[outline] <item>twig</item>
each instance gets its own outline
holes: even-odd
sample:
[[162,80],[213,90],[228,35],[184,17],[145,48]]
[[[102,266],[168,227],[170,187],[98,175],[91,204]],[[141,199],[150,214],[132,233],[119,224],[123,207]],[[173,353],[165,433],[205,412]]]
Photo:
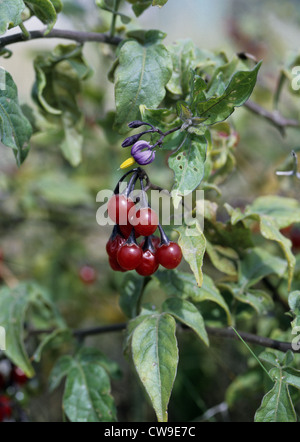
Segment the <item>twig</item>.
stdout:
[[282,135],[285,135],[285,129],[289,127],[300,128],[300,121],[292,119],[287,119],[280,114],[277,110],[272,112],[267,110],[258,104],[248,100],[245,104],[245,107],[252,112],[262,117],[267,120],[272,124],[279,129]]
[[[292,344],[287,342],[283,342],[264,337],[259,336],[252,334],[244,332],[238,331],[239,335],[243,338],[243,340],[251,344],[259,345],[259,346],[267,348],[271,348],[282,352],[286,352],[290,350],[295,353],[299,353],[300,351],[296,351],[292,349]],[[210,328],[206,328],[209,335],[220,338],[226,338],[230,339],[239,340],[239,339],[235,332],[230,328],[226,329]]]
[[[257,345],[266,348],[270,348],[286,353],[289,349],[295,353],[300,353],[300,350],[298,351],[293,350],[291,343],[279,341],[264,337],[244,332],[238,331],[243,340],[251,344]],[[77,338],[85,338],[89,336],[94,336],[107,333],[123,331],[127,328],[127,323],[120,323],[107,326],[103,326],[92,328],[73,330],[72,335]],[[227,339],[239,340],[239,338],[232,328],[228,328],[224,329],[207,327],[207,333],[212,337]],[[53,333],[54,329],[47,329],[43,330],[29,330],[29,335],[36,335]],[[187,329],[187,326],[182,328]]]
[[51,32],[45,35],[45,30],[40,30],[28,31],[29,36],[28,39],[24,38],[24,34],[21,32],[12,35],[8,35],[0,38],[0,48],[3,48],[9,45],[17,43],[26,42],[30,40],[43,39],[54,39],[52,38],[72,40],[80,43],[91,42],[95,42],[104,43],[117,46],[122,40],[121,38],[112,36],[102,33],[88,32],[56,29],[53,29]]

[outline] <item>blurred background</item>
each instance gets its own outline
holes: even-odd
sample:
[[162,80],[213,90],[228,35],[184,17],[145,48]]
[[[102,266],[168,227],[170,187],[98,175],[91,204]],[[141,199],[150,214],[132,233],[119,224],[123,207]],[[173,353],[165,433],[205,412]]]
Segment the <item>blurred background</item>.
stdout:
[[[84,53],[95,74],[85,84],[80,103],[86,117],[82,165],[73,169],[63,158],[52,139],[33,137],[29,157],[19,170],[16,166],[12,151],[0,145],[0,247],[5,263],[12,273],[6,277],[21,280],[35,280],[48,289],[70,327],[77,328],[110,324],[126,321],[118,305],[118,293],[123,280],[109,269],[104,246],[110,234],[110,229],[99,227],[96,222],[96,195],[100,189],[114,188],[120,173],[117,168],[129,154],[120,148],[122,139],[112,131],[112,117],[110,112],[114,110],[113,86],[106,78],[114,58],[113,49],[92,43],[85,46]],[[170,44],[179,39],[191,38],[200,48],[226,52],[230,60],[236,52],[249,52],[263,62],[256,91],[252,99],[271,110],[281,68],[300,50],[300,8],[298,0],[226,0],[170,0],[164,8],[151,8],[138,19],[134,18],[129,27],[133,29],[140,28],[159,29],[167,33],[166,44]],[[170,405],[170,421],[211,420],[251,421],[264,393],[259,385],[259,374],[254,371],[249,381],[250,386],[242,400],[232,392],[230,409],[224,404],[226,387],[251,364],[238,343],[213,340],[211,349],[206,350],[191,333],[185,332],[179,335],[180,360],[179,371]],[[292,149],[300,148],[299,131],[288,129],[286,137],[282,137],[276,128],[244,109],[239,109],[231,120],[240,135],[240,143],[236,151],[237,167],[222,187],[222,196],[208,193],[207,198],[243,207],[258,195],[281,194],[299,198],[299,183],[291,187],[289,181],[277,178],[274,172],[288,165]],[[113,382],[113,394],[116,400],[119,420],[128,422],[153,420],[154,416],[131,366],[122,353],[122,333],[115,333],[87,339],[87,344],[98,347],[112,359],[120,364],[123,374],[121,379]],[[49,395],[46,380],[59,351],[54,349],[43,358],[38,377],[27,386],[20,400],[30,421],[61,421],[61,391]],[[11,47],[14,55],[9,59],[1,59],[1,66],[10,72],[18,86],[21,103],[31,104],[31,91],[34,80],[33,59],[38,54],[52,49],[62,41],[46,40],[18,44]],[[96,11],[93,0],[64,0],[64,12],[57,23],[56,28],[107,31],[110,17],[108,13]],[[170,189],[172,185],[172,172],[166,173],[165,161],[158,161],[147,168],[153,182]],[[299,118],[299,101],[285,90],[280,101],[280,112],[287,117]],[[42,24],[33,19],[28,24],[28,29],[40,29]],[[124,12],[134,17],[129,5],[124,7]]]

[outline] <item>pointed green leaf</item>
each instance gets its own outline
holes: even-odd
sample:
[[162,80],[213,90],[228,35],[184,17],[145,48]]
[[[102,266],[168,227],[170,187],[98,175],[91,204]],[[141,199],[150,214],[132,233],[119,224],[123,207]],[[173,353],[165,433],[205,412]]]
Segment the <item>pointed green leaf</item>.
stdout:
[[115,128],[122,133],[128,131],[127,123],[139,118],[139,106],[144,105],[150,108],[158,107],[165,96],[166,91],[165,87],[171,77],[172,71],[172,61],[169,53],[163,44],[147,44],[143,45],[135,41],[128,41],[122,45],[119,54],[119,64],[115,72],[115,92],[117,115],[116,113]]
[[164,6],[167,2],[169,0],[153,0],[152,6],[153,4],[153,6],[157,6],[161,7]]
[[300,327],[300,291],[293,291],[289,296],[288,300],[290,308],[292,313],[295,318],[291,325],[294,327]]
[[200,303],[206,301],[210,301],[219,305],[225,312],[227,316],[229,326],[232,323],[230,311],[225,301],[211,278],[204,274],[203,277],[203,282],[201,288],[197,286],[197,284],[193,275],[189,273],[174,271],[163,271],[159,270],[155,275],[155,277],[159,282],[162,288],[168,296],[176,296],[184,299],[188,299],[195,303]]
[[178,356],[177,340],[175,335],[176,325],[175,321],[172,316],[165,314],[148,316],[134,331],[132,338],[132,353],[135,366],[141,380],[150,398],[159,422],[167,422],[168,418],[167,410],[170,397],[177,372]]
[[289,389],[287,384],[284,379],[282,369],[277,368],[270,372],[272,372],[275,384],[271,391],[264,397],[260,409],[256,412],[255,419],[256,422],[296,422],[296,415],[295,411],[290,395]]
[[23,0],[0,0],[0,35],[4,34],[8,30],[6,29],[12,28],[19,25],[22,21],[22,13],[25,7]]
[[[234,225],[244,220],[251,219],[259,222],[262,236],[269,240],[277,242],[284,254],[288,263],[288,283],[290,288],[292,281],[296,263],[296,259],[292,251],[292,242],[280,232],[280,228],[285,227],[291,223],[286,220],[291,219],[289,214],[288,218],[279,216],[279,207],[276,207],[278,203],[278,198],[270,199],[277,204],[267,206],[267,200],[265,209],[262,208],[262,201],[261,199],[257,205],[248,206],[243,214],[239,209],[234,209],[227,204],[225,206],[231,217],[231,223]],[[288,206],[291,204],[295,207],[290,199]],[[282,210],[284,213],[284,205]],[[265,214],[262,214],[264,210]]]
[[113,399],[110,393],[111,390],[109,377],[103,364],[103,354],[95,349],[87,348],[83,348],[74,357],[68,356],[62,357],[54,368],[50,378],[50,383],[51,389],[56,388],[64,377],[67,377],[63,399],[63,408],[66,415],[71,422],[116,422],[116,411]]
[[171,55],[173,63],[173,71],[172,76],[167,86],[168,91],[175,95],[178,95],[184,97],[188,94],[189,90],[190,83],[191,77],[191,64],[194,59],[195,61],[195,46],[192,40],[179,40],[173,45],[167,47]]
[[[57,19],[57,13],[54,5],[51,0],[24,0],[26,5],[39,20],[43,23],[47,25],[47,33],[51,31],[55,24]],[[58,3],[56,1],[55,5],[58,7]]]
[[287,265],[286,261],[269,253],[265,250],[258,247],[248,251],[245,256],[240,262],[239,277],[238,285],[243,289],[253,286],[263,279],[263,278],[272,274],[276,274],[282,277],[286,271]]
[[184,143],[179,151],[170,156],[168,163],[170,168],[174,171],[174,185],[173,190],[182,196],[190,193],[199,186],[204,176],[206,158],[207,148],[207,138],[204,136],[197,136],[187,135]]
[[205,327],[204,321],[202,316],[198,309],[190,302],[182,299],[176,298],[169,298],[164,302],[162,306],[162,310],[164,313],[168,313],[184,324],[191,328],[206,345],[209,346],[209,342],[207,333]]
[[228,275],[233,276],[237,276],[237,265],[236,263],[238,259],[238,255],[233,249],[211,244],[210,242],[206,240],[206,251],[211,261],[215,268],[216,268],[221,272]]
[[241,71],[236,73],[233,77],[225,91],[219,96],[215,96],[204,102],[198,103],[197,110],[198,117],[205,118],[205,125],[211,125],[226,120],[234,111],[236,107],[242,106],[249,98],[256,84],[258,72],[261,66],[261,62],[251,71]]
[[13,149],[17,163],[20,166],[25,159],[28,153],[28,143],[32,134],[32,129],[28,120],[24,115],[18,101],[18,93],[17,88],[11,76],[8,72],[5,72],[5,87],[0,89],[0,134],[1,140],[4,145]]
[[180,235],[178,242],[182,250],[184,258],[190,266],[193,272],[197,282],[198,286],[201,287],[203,280],[203,275],[202,270],[203,262],[206,246],[206,242],[205,237],[197,221],[195,225],[190,227],[188,226],[181,226],[176,229]]

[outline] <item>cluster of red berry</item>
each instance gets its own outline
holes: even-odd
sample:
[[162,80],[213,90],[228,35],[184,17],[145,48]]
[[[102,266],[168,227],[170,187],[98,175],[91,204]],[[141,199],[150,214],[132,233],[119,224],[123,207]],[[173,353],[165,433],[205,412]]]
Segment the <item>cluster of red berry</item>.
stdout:
[[9,388],[11,392],[18,391],[18,389],[24,386],[29,380],[21,369],[11,364],[7,359],[0,360],[0,422],[6,421],[11,419],[13,414],[13,400],[10,393],[10,396],[6,392]]
[[[143,276],[149,276],[154,274],[158,269],[160,265],[168,269],[175,269],[180,263],[182,259],[182,252],[180,246],[176,243],[169,240],[159,223],[158,214],[147,205],[136,210],[136,205],[129,196],[133,189],[138,178],[140,177],[141,184],[142,200],[144,195],[143,180],[144,172],[139,168],[133,171],[133,176],[124,193],[118,193],[119,185],[117,187],[114,195],[108,203],[108,214],[112,221],[116,223],[111,236],[106,246],[110,265],[113,270],[123,272],[134,270],[139,274]],[[153,235],[159,229],[161,238]],[[140,244],[136,243],[139,237],[144,237]]]

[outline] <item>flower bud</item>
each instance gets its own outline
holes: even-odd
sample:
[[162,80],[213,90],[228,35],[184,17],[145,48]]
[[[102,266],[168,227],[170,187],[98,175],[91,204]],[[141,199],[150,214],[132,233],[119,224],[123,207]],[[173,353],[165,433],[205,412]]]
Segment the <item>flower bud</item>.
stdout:
[[145,123],[141,121],[138,120],[134,121],[128,124],[128,127],[131,128],[138,128],[145,125],[147,123]]

